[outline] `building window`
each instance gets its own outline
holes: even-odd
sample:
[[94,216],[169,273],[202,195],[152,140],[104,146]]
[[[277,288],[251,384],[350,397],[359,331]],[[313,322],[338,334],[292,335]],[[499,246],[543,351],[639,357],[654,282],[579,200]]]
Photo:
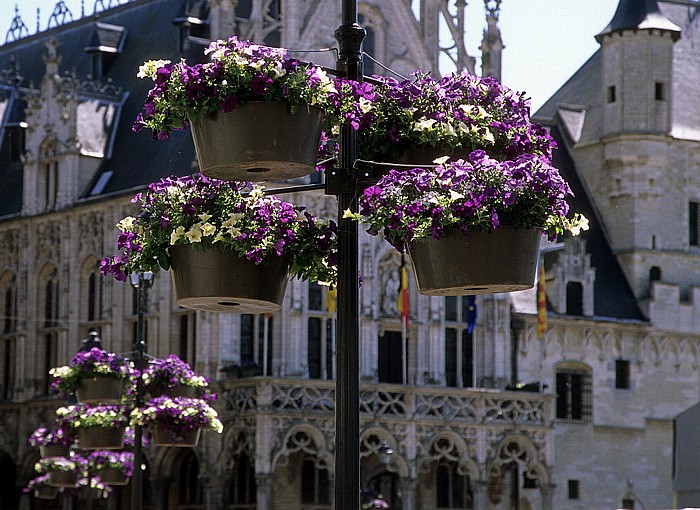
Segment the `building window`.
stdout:
[[621,504],[621,508],[624,510],[634,510],[635,508],[635,500],[630,498],[623,498]]
[[616,102],[616,87],[613,85],[607,87],[607,103],[612,103]]
[[58,166],[56,141],[49,137],[42,145],[40,152],[40,160],[38,166],[39,173],[37,183],[38,187],[36,197],[40,200],[39,209],[47,211],[55,208],[58,186]]
[[308,282],[308,309],[314,311],[323,311],[323,286],[322,286],[315,282]]
[[556,409],[558,419],[565,420],[585,422],[590,421],[592,413],[592,387],[590,370],[581,369],[559,368],[556,374],[556,392],[557,396]]
[[523,472],[523,488],[526,489],[536,489],[538,486],[538,480],[539,479],[530,477],[527,472]]
[[441,462],[437,467],[436,474],[436,506],[440,509],[472,509],[472,493],[469,476],[459,474],[457,464],[445,462]]
[[262,375],[268,375],[272,374],[273,318],[270,314],[242,314],[240,317],[240,362],[242,366],[245,363],[255,363],[263,369]]
[[456,387],[472,387],[474,374],[473,351],[473,333],[469,332],[469,324],[476,319],[476,303],[473,296],[447,296],[445,300],[445,373],[447,386]]
[[629,360],[619,359],[615,361],[615,385],[616,389],[630,389],[630,364]]
[[580,480],[568,480],[568,499],[577,500],[580,498]]
[[190,312],[177,315],[178,325],[178,338],[177,351],[179,358],[194,367],[196,362],[196,312]]
[[660,268],[657,266],[653,266],[650,268],[649,275],[649,280],[651,284],[651,282],[660,281],[661,279],[662,273]]
[[0,388],[0,399],[4,400],[8,400],[12,398],[14,386],[14,362],[16,358],[15,348],[16,343],[14,338],[5,338],[0,344],[0,361],[3,365],[0,365],[1,375],[0,383],[3,385]]
[[191,449],[187,449],[181,455],[176,470],[177,475],[175,488],[177,508],[192,508],[185,505],[201,505],[202,501],[202,490],[199,481],[199,467],[197,458]]
[[83,265],[81,289],[82,296],[82,305],[81,314],[83,314],[82,319],[88,322],[99,321],[102,317],[102,282],[103,278],[99,270],[99,264],[95,259],[90,259]]
[[581,282],[571,281],[567,282],[566,291],[566,311],[567,315],[583,316],[583,286]]
[[699,216],[698,216],[700,211],[698,202],[691,201],[689,204],[689,246],[698,246],[700,243],[700,236],[699,229],[700,225]]
[[244,454],[237,458],[234,467],[231,491],[231,503],[235,504],[256,504],[256,492],[255,471],[249,460],[247,455]]
[[377,59],[376,50],[376,37],[374,28],[370,21],[362,14],[358,14],[358,18],[359,24],[365,29],[366,35],[362,42],[362,51],[372,57],[363,59],[364,73],[368,75],[375,74],[376,70],[375,63],[372,59]]
[[307,362],[308,364],[309,378],[316,379],[325,379],[329,380],[333,378],[332,366],[333,360],[333,333],[332,329],[333,325],[332,321],[319,317],[309,317],[308,322]]
[[660,101],[665,101],[666,99],[665,84],[662,82],[655,82],[654,87],[654,92],[655,100]]
[[301,501],[302,505],[307,504],[329,504],[329,478],[327,470],[317,467],[316,459],[309,458],[302,461],[301,480]]
[[3,279],[2,284],[2,288],[4,288],[4,305],[3,309],[4,313],[3,326],[3,334],[13,333],[16,329],[17,319],[17,288],[15,276],[8,273]]

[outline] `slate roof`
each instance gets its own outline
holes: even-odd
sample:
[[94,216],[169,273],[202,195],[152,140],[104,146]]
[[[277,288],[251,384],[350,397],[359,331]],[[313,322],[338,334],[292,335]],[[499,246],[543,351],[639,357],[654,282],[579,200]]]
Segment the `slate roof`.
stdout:
[[[566,142],[559,126],[555,124],[551,126],[550,133],[557,142],[558,147],[553,156],[553,163],[563,177],[569,184],[575,196],[568,200],[571,210],[583,214],[589,219],[590,229],[580,234],[586,242],[586,250],[591,256],[591,265],[596,271],[594,286],[594,316],[630,320],[646,320],[628,283],[621,266],[613,253],[595,209],[592,200],[582,182]],[[545,268],[549,257],[556,257],[555,252],[545,255]]]
[[[79,113],[90,128],[81,128],[87,148],[94,154],[106,149],[105,154],[93,181],[82,193],[83,198],[87,197],[103,173],[111,172],[111,177],[103,180],[100,194],[113,194],[130,190],[171,174],[185,175],[192,172],[192,164],[197,159],[189,131],[176,133],[166,142],[152,141],[150,132],[132,133],[131,127],[152,84],[151,80],[142,80],[136,77],[140,64],[149,59],[167,59],[178,62],[178,30],[173,21],[187,12],[191,3],[186,0],[136,0],[127,4],[102,12],[98,23],[94,18],[88,17],[0,46],[0,69],[10,69],[12,58],[16,59],[22,78],[20,89],[26,93],[29,83],[39,84],[45,72],[43,58],[47,52],[45,44],[49,37],[56,37],[61,43],[58,50],[62,60],[59,72],[75,72],[79,80],[86,80],[90,70],[90,60],[84,49],[97,42],[121,46],[121,52],[110,66],[104,77],[103,84],[110,78],[115,86],[126,92],[120,97],[94,93],[85,88]],[[0,216],[21,213],[21,166],[4,162],[0,164]],[[112,27],[123,27],[124,31],[117,42],[116,36],[122,32]],[[97,118],[104,119],[101,127],[95,124]],[[3,124],[7,123],[10,117],[4,117]],[[11,189],[11,196],[3,197]],[[0,104],[5,98],[0,94]]]
[[611,21],[606,28],[596,36],[597,40],[601,40],[603,36],[619,31],[626,30],[648,30],[653,29],[673,31],[675,40],[680,36],[680,27],[674,24],[667,18],[662,13],[656,0],[620,0],[618,7]]

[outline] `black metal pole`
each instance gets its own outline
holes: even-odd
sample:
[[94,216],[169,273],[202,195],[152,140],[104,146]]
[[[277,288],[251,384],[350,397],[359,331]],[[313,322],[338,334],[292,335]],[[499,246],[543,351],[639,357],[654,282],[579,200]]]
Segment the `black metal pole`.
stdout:
[[[143,278],[143,274],[138,273],[137,300],[137,334],[134,343],[134,357],[135,367],[141,375],[144,368],[146,346],[145,333],[145,323],[144,319],[147,303],[147,298],[148,282]],[[143,504],[143,472],[141,468],[143,461],[142,442],[143,430],[140,424],[134,425],[134,471],[132,481],[132,510],[142,510]],[[136,382],[135,407],[142,407],[144,403],[144,397],[143,378],[139,376]]]
[[[339,238],[338,313],[336,325],[337,348],[336,403],[335,417],[336,433],[335,458],[335,510],[357,510],[360,506],[359,398],[359,300],[358,227],[355,221],[342,218],[345,210],[358,211],[356,198],[358,173],[354,167],[357,156],[357,133],[347,124],[341,127],[340,160],[340,188],[338,196]],[[361,45],[366,33],[357,22],[357,0],[342,0],[342,23],[333,34],[340,45],[337,67],[349,80],[361,81],[363,76]]]

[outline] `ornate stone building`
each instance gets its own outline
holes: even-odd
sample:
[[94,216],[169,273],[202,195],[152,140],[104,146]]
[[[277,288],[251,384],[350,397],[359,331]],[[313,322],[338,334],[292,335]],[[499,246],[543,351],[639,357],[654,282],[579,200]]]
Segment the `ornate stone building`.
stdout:
[[[467,332],[468,299],[420,296],[411,281],[411,328],[404,342],[396,305],[398,254],[378,240],[361,234],[361,431],[362,484],[380,489],[394,509],[419,510],[445,509],[614,508],[635,503],[648,509],[672,506],[673,417],[698,402],[699,338],[695,331],[700,185],[696,182],[698,138],[693,122],[700,104],[687,76],[699,76],[694,3],[622,0],[614,20],[598,37],[602,47],[537,114],[560,143],[555,159],[577,195],[572,208],[589,216],[593,228],[580,238],[543,245],[550,327],[542,343],[536,337],[535,291],[478,297],[477,329]],[[91,329],[98,330],[106,349],[129,353],[136,334],[136,302],[132,288],[100,276],[97,261],[114,250],[117,220],[134,211],[129,199],[147,183],[170,174],[184,175],[197,169],[190,133],[177,133],[160,144],[129,130],[149,87],[135,77],[139,64],[152,58],[198,58],[206,41],[233,33],[259,42],[306,50],[336,46],[331,36],[340,18],[339,1],[132,0],[94,3],[99,13],[72,21],[59,1],[45,31],[29,36],[19,15],[0,50],[0,252],[0,303],[3,307],[0,366],[0,509],[80,508],[83,503],[66,497],[50,502],[19,495],[17,488],[31,478],[38,452],[25,441],[33,429],[49,421],[60,402],[48,396],[48,368],[68,361]],[[149,448],[146,454],[146,509],[327,510],[333,502],[334,408],[334,317],[327,312],[325,288],[291,280],[282,311],[271,316],[210,313],[183,309],[175,305],[168,273],[161,273],[149,295],[147,337],[149,354],[160,358],[174,352],[216,382],[224,434],[205,434],[198,448]],[[361,25],[368,29],[366,71],[384,72],[376,61],[404,74],[418,68],[436,71],[442,53],[458,68],[474,71],[475,61],[463,44],[465,2],[392,0],[360,2]],[[481,58],[484,72],[498,77],[503,46],[497,24],[501,0],[487,0]],[[288,196],[315,211],[335,215],[335,199],[318,192]],[[262,367],[258,376],[231,380],[223,367],[252,360]],[[130,489],[127,485],[93,507],[130,508]],[[308,53],[299,57],[333,66],[332,52]],[[388,465],[379,460],[383,440],[395,451]],[[453,44],[441,48],[440,26],[453,36]],[[544,391],[515,391],[517,381],[532,382],[526,389]]]

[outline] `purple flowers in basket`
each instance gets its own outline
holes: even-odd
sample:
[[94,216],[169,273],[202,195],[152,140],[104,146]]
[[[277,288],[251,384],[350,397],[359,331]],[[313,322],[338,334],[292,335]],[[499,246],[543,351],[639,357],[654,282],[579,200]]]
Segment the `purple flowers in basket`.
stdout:
[[[277,196],[263,194],[262,188],[246,183],[227,182],[196,175],[183,177],[170,177],[151,184],[146,192],[137,194],[133,201],[139,203],[146,216],[125,218],[117,225],[121,232],[117,242],[120,253],[114,257],[104,258],[101,268],[104,275],[111,274],[118,280],[125,280],[127,274],[137,270],[156,271],[170,268],[169,246],[189,244],[202,249],[214,248],[229,249],[256,264],[264,263],[271,257],[290,256],[290,275],[334,284],[336,277],[336,239],[337,225],[333,221],[315,217],[306,212],[305,208],[280,200]],[[252,189],[249,193],[242,192],[247,187]]]

